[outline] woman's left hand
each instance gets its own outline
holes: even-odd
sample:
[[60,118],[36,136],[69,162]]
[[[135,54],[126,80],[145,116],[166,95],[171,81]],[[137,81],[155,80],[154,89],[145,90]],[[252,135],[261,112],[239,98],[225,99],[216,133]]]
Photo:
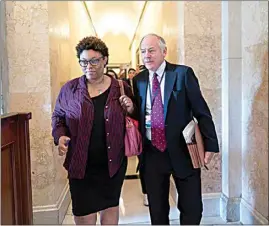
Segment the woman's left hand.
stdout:
[[134,106],[132,101],[131,98],[127,97],[129,96],[123,95],[119,98],[119,99],[121,106],[130,114],[132,114],[134,110]]

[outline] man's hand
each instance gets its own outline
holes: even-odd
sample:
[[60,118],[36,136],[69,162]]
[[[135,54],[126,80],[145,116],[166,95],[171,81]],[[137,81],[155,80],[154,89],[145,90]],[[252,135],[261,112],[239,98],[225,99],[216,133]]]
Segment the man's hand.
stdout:
[[126,108],[126,111],[130,114],[132,114],[134,110],[134,106],[132,101],[128,96],[124,95],[122,95],[119,99],[121,105],[125,110]]
[[205,156],[204,161],[206,165],[209,164],[214,155],[214,152],[205,152]]
[[70,138],[66,136],[62,136],[59,138],[58,151],[60,156],[62,156],[66,154],[68,149],[68,144],[70,140]]

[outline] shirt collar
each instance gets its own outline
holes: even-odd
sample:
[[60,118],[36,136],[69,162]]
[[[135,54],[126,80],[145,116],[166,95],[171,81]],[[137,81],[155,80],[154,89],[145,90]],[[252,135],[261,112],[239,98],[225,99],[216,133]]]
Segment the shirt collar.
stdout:
[[[166,61],[164,60],[163,62],[157,70],[156,72],[158,75],[158,77],[161,77],[163,75],[166,65]],[[150,70],[149,71],[149,77],[151,81],[153,78],[153,76],[155,72]]]

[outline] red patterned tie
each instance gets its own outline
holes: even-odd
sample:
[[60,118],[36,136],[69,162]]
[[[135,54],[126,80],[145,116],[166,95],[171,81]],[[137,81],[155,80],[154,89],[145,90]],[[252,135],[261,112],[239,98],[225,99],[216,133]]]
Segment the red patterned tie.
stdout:
[[152,85],[152,99],[153,105],[152,103],[151,120],[151,141],[153,146],[154,146],[161,151],[165,151],[166,147],[165,129],[164,116],[164,109],[162,101],[160,84],[157,77],[158,76],[155,72]]

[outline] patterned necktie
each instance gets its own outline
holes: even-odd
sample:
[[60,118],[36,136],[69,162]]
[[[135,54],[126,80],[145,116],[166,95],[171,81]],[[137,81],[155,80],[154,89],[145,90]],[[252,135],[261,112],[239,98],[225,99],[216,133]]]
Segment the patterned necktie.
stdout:
[[154,146],[162,152],[165,151],[166,147],[165,129],[164,116],[164,109],[162,101],[160,84],[157,77],[158,76],[155,72],[152,85],[152,98],[153,104],[152,102],[151,121],[151,141],[153,146]]

